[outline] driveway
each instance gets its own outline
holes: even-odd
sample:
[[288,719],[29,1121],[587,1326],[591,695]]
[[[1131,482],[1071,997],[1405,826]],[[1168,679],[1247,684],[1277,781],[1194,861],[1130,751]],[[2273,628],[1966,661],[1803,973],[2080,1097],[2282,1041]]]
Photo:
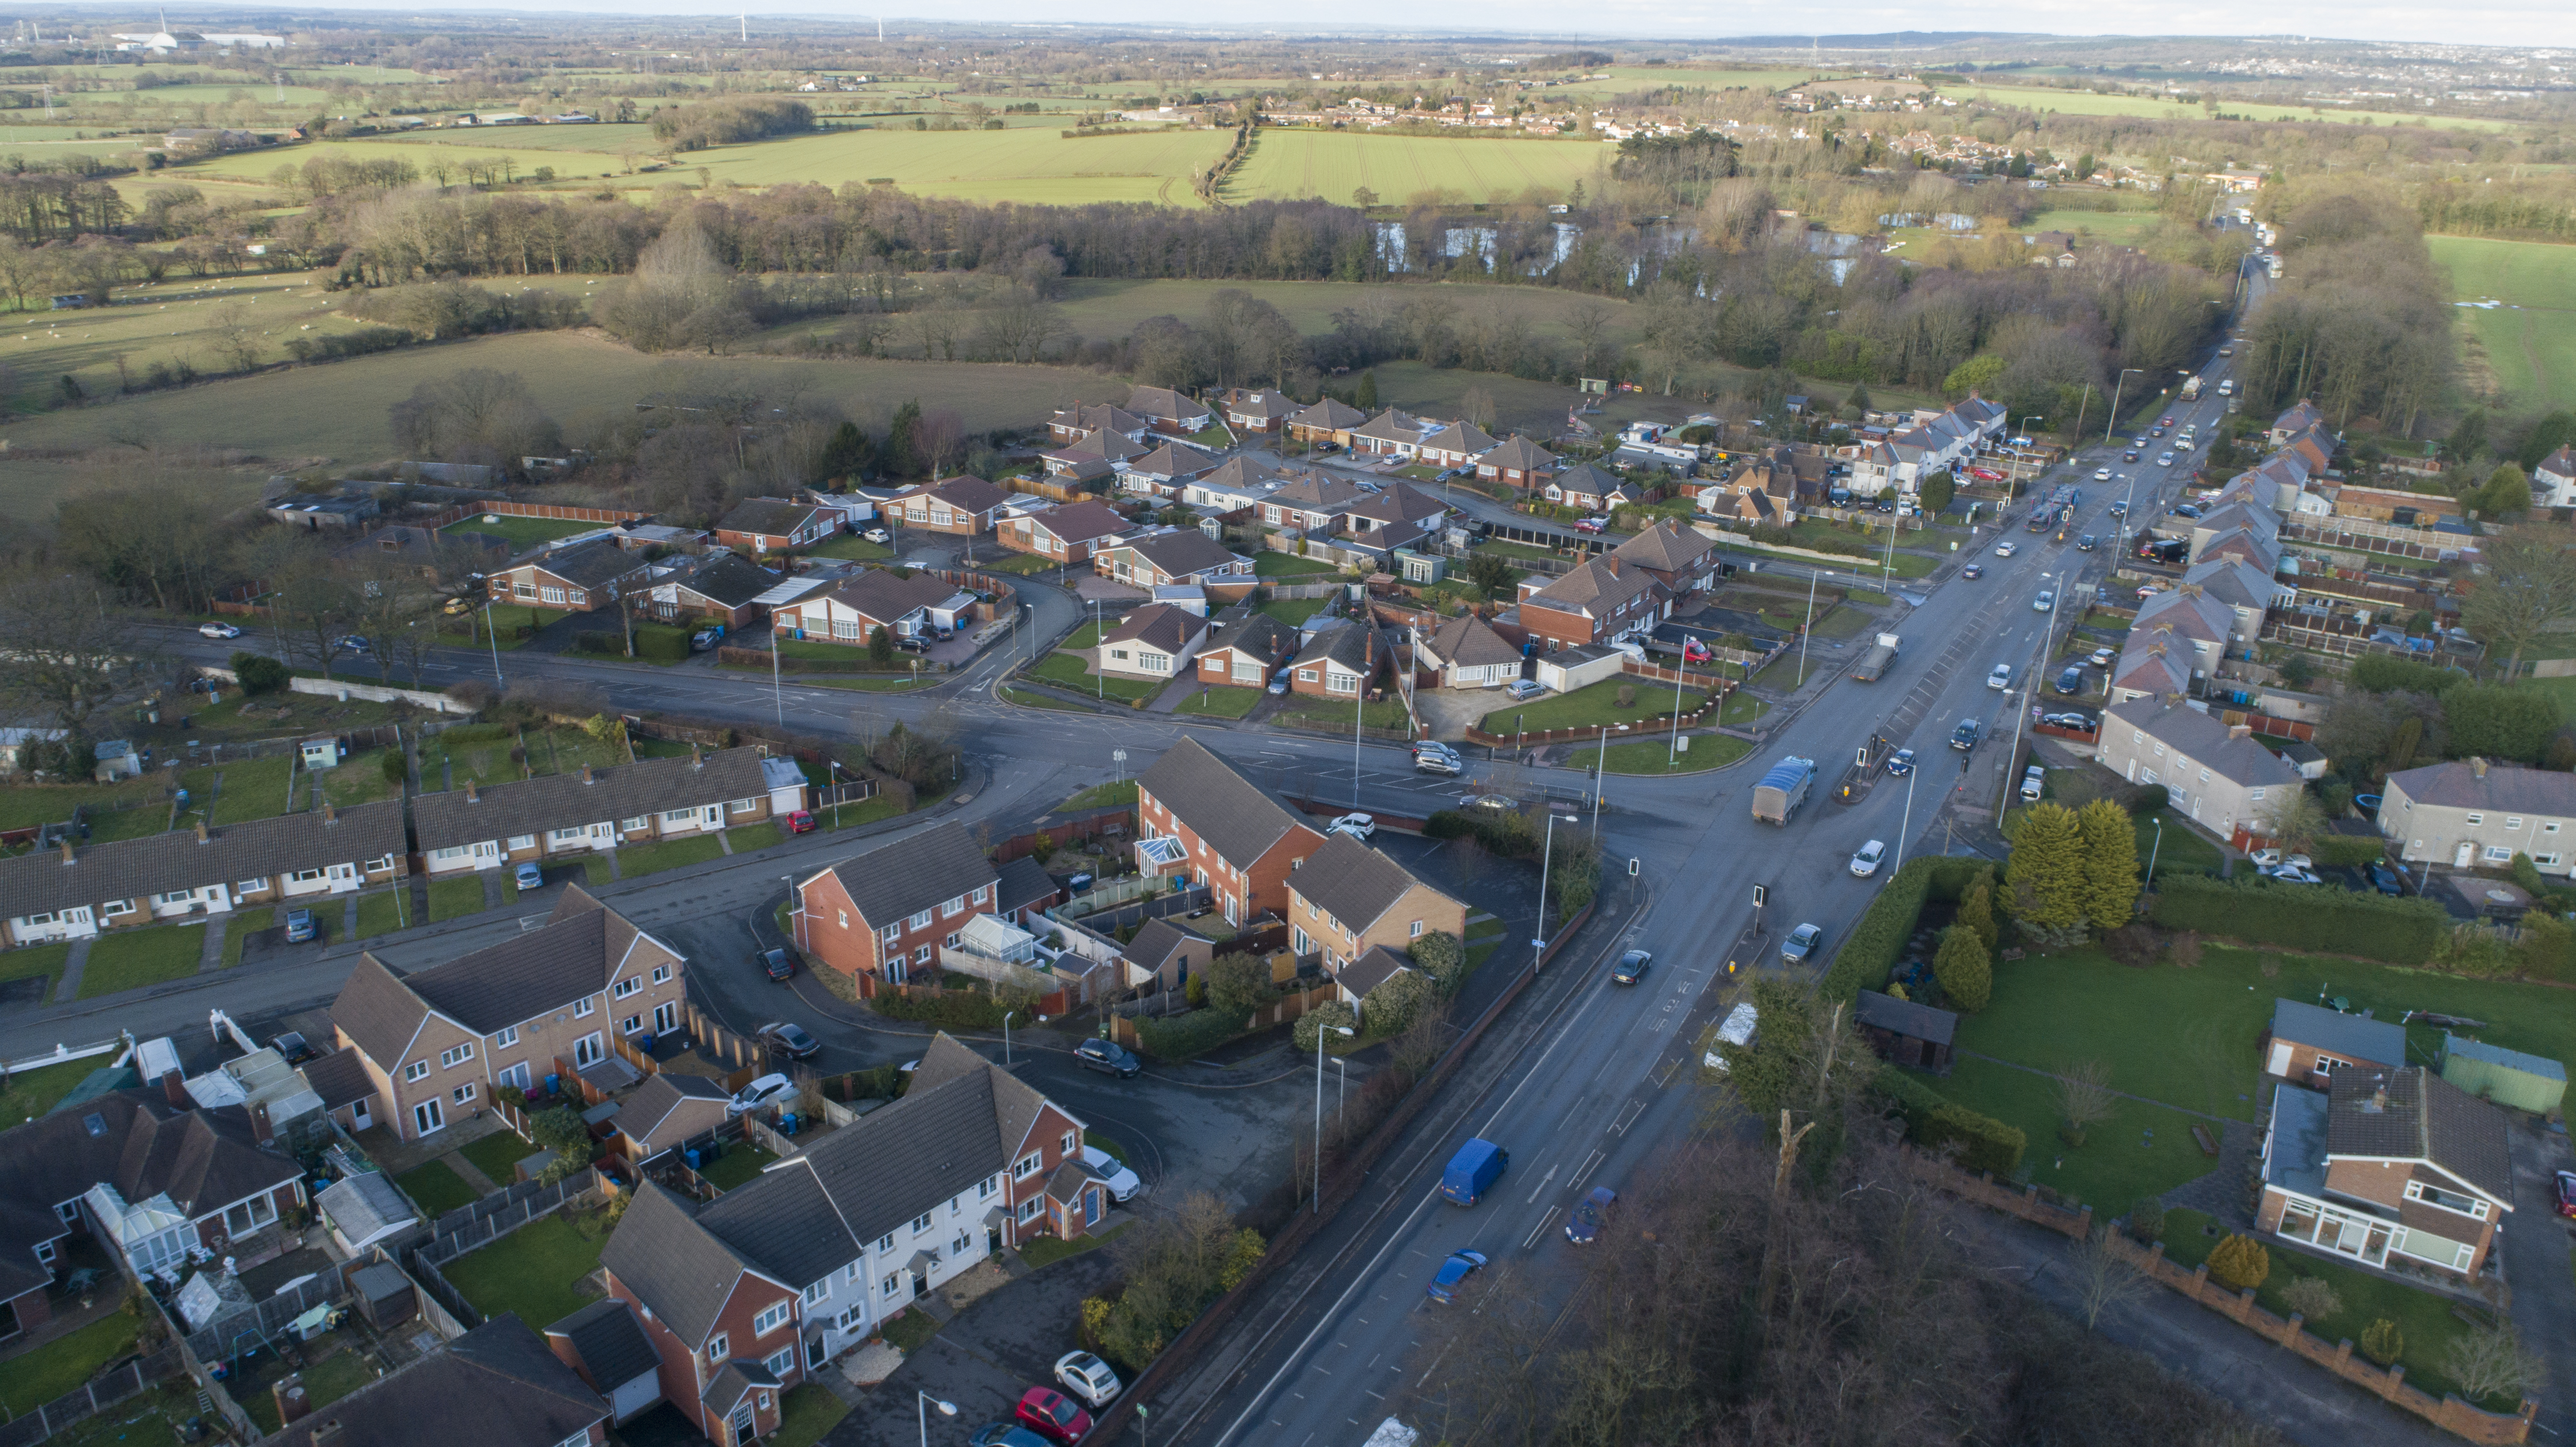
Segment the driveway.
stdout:
[[2571,1276],[2570,1224],[2556,1215],[2552,1183],[2554,1170],[2576,1167],[2564,1130],[2518,1117],[2510,1130],[2515,1208],[2502,1226],[2505,1277],[2512,1290],[2511,1315],[2523,1341],[2542,1353],[2545,1368],[2538,1424],[2562,1439],[2576,1426],[2576,1320],[2576,1276]]
[[861,1401],[824,1440],[836,1447],[877,1447],[920,1440],[921,1391],[958,1409],[954,1419],[941,1418],[933,1406],[929,1438],[938,1443],[961,1443],[981,1424],[1010,1418],[1020,1395],[1032,1385],[1054,1386],[1053,1361],[1080,1345],[1074,1337],[1082,1300],[1105,1289],[1117,1276],[1112,1245],[1061,1262],[995,1290],[967,1307]]

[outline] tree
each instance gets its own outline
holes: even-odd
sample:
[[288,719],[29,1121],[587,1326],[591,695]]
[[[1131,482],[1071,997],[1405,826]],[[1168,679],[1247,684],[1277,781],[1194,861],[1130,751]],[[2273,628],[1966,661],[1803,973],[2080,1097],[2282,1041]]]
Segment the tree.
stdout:
[[1943,392],[1955,396],[1964,396],[1990,385],[2003,374],[2009,364],[2005,357],[1988,354],[1969,359],[1952,369],[1942,381]]
[[2510,658],[2503,679],[2518,679],[2523,652],[2539,634],[2576,613],[2576,529],[2553,525],[2523,524],[2484,544],[2487,571],[2462,601],[2462,622],[2469,632],[2493,649],[2505,649]]
[[2267,1249],[2252,1236],[2240,1233],[2230,1235],[2213,1248],[2207,1260],[2210,1279],[2233,1292],[2259,1288],[2269,1275],[2269,1261]]
[[1374,411],[1379,405],[1378,389],[1373,369],[1362,372],[1355,391],[1353,405],[1362,411]]
[[85,744],[95,741],[88,724],[98,710],[145,682],[158,671],[153,650],[138,640],[129,622],[108,610],[108,600],[96,585],[72,578],[26,576],[0,590],[0,656],[10,660],[0,671],[0,708],[64,729],[75,768],[86,772],[90,759]]
[[2563,722],[2555,696],[2532,689],[2489,685],[2465,685],[2453,688],[2442,696],[2442,712],[2449,732],[2445,752],[2452,757],[2486,757],[2538,763]]
[[1496,413],[1496,404],[1490,391],[1480,385],[1465,389],[1459,404],[1464,420],[1480,428],[1490,430],[1494,424]]
[[2362,1353],[2383,1368],[2393,1365],[2404,1353],[2405,1341],[2402,1331],[2392,1319],[2380,1318],[2372,1321],[2363,1331],[2357,1340]]
[[2083,852],[2084,910],[2094,929],[2105,932],[2123,927],[2132,921],[2141,887],[2134,823],[2125,810],[2110,800],[2097,798],[2083,806],[2077,817]]
[[1924,480],[1920,488],[1920,503],[1924,512],[1935,516],[1947,510],[1955,495],[1955,481],[1950,471],[1945,469],[1932,474]]
[[853,422],[845,420],[839,424],[817,460],[815,481],[838,479],[862,480],[866,476],[875,458],[875,447],[868,435]]
[[2340,1314],[2343,1302],[2332,1285],[2321,1277],[2299,1276],[2287,1284],[2281,1291],[2282,1301],[2312,1326]]
[[2321,804],[2301,784],[2283,787],[2274,791],[2261,810],[2260,821],[2262,832],[2284,850],[2303,852],[2313,848],[2317,838],[2327,830],[2329,823]]
[[1213,957],[1203,972],[1208,980],[1207,997],[1211,1006],[1221,1010],[1246,1014],[1267,1004],[1276,997],[1269,964],[1262,957],[1238,952]]
[[1421,1012],[1436,1000],[1435,988],[1428,976],[1416,970],[1398,970],[1368,992],[1363,1001],[1363,1018],[1369,1031],[1380,1036],[1406,1031]]
[[548,1184],[565,1179],[589,1164],[600,1152],[579,1112],[568,1104],[537,1113],[529,1118],[529,1133],[537,1149],[554,1152],[555,1157],[539,1179]]
[[1935,975],[1953,1008],[1969,1013],[1981,1011],[1991,999],[1992,980],[1988,949],[1977,931],[1963,924],[1954,924],[1943,931],[1933,967]]
[[1340,1001],[1332,1001],[1311,1010],[1298,1018],[1292,1031],[1292,1044],[1300,1054],[1310,1054],[1316,1051],[1320,1033],[1335,1027],[1354,1027],[1357,1017],[1349,1005]]
[[2480,520],[2492,522],[2528,513],[2533,503],[2528,474],[2519,465],[2508,462],[2497,467],[2470,500]]
[[2043,802],[2023,812],[2006,867],[2005,881],[2010,891],[2011,910],[2019,924],[2049,940],[2072,932],[2071,944],[2082,941],[2086,920],[2085,877],[2080,824],[2073,812],[2054,802]]
[[489,466],[506,476],[524,475],[523,457],[558,455],[562,448],[561,428],[541,409],[520,374],[479,367],[461,369],[441,378],[418,384],[407,398],[390,406],[390,421],[397,443],[409,457]]
[[283,691],[289,686],[291,671],[287,664],[279,660],[245,651],[238,651],[231,655],[229,663],[243,692],[252,696]]
[[2140,1298],[2148,1289],[2148,1282],[2114,1243],[2108,1225],[2095,1227],[2091,1235],[2074,1248],[2075,1279],[2080,1312],[2088,1331],[2096,1329],[2101,1316],[2115,1307]]
[[1819,1000],[1804,984],[1784,979],[1758,978],[1745,993],[1761,1021],[1757,1047],[1749,1052],[1730,1051],[1728,1080],[1740,1101],[1766,1125],[1785,1109],[1832,1115],[1863,1090],[1876,1073],[1877,1061],[1853,1028],[1848,1007]]
[[1990,867],[1979,872],[1962,895],[1956,922],[1974,931],[1990,954],[2000,944],[2000,927],[1994,911],[1995,877],[1994,870]]
[[2085,1059],[2072,1062],[2052,1078],[2052,1092],[2064,1125],[2063,1134],[2069,1145],[2080,1147],[2084,1144],[2089,1127],[2109,1118],[2114,1106],[2114,1097],[2109,1087],[2110,1067],[2100,1060]]
[[2443,444],[2444,457],[2453,462],[2466,462],[2474,458],[2484,445],[2488,423],[2487,415],[2482,408],[2474,408],[2463,416]]
[[1416,967],[1423,971],[1443,993],[1451,992],[1462,977],[1461,973],[1464,960],[1463,946],[1458,936],[1445,931],[1429,931],[1411,942],[1408,953]]
[[870,660],[882,666],[894,663],[896,650],[888,628],[880,624],[871,633],[868,644]]
[[915,435],[922,419],[921,405],[916,397],[898,406],[890,421],[879,456],[883,471],[887,476],[906,477],[916,475],[922,466]]
[[1517,586],[1517,573],[1507,560],[1497,555],[1479,552],[1470,555],[1465,570],[1466,579],[1487,599],[1503,597],[1511,593]]
[[2473,1329],[2455,1336],[2445,1353],[2445,1368],[2470,1399],[2513,1401],[2531,1392],[2544,1378],[2545,1369],[2539,1355],[2523,1345],[2511,1320],[2499,1320],[2493,1328]]

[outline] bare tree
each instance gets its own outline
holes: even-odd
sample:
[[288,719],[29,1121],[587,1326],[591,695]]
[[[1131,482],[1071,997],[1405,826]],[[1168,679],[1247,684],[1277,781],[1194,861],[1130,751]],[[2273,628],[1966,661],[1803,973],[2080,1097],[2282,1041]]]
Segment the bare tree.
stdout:
[[2576,532],[2562,526],[2530,524],[2514,527],[2484,545],[2485,575],[2475,580],[2462,603],[2462,625],[2492,649],[2508,651],[2507,682],[2518,677],[2523,652],[2540,633],[2576,614],[2576,554],[2568,550],[2576,541]]
[[[74,747],[91,737],[88,724],[98,710],[141,685],[157,671],[158,660],[149,648],[139,644],[126,620],[112,612],[104,590],[78,577],[25,577],[0,591],[0,659],[0,705],[13,713],[40,718],[65,731]],[[75,755],[75,767],[86,768],[87,758]]]
[[2488,1329],[2472,1330],[2455,1337],[2445,1355],[2445,1367],[2467,1396],[2474,1400],[2518,1398],[2532,1390],[2543,1378],[2544,1366],[2537,1353],[2523,1346],[2511,1321],[2505,1320]]
[[2109,1118],[2114,1106],[2114,1095],[2109,1088],[2110,1068],[2100,1060],[2084,1059],[2072,1062],[2052,1079],[2052,1088],[2061,1118],[2066,1122],[2066,1133],[2070,1144],[2081,1146],[2088,1127]]
[[2073,1249],[2073,1264],[2079,1310],[2088,1330],[2096,1330],[2100,1318],[2110,1309],[2145,1296],[2150,1284],[2121,1253],[2107,1225],[2096,1226],[2091,1235]]
[[2277,792],[2264,808],[2262,825],[2264,832],[2284,849],[2303,850],[2312,847],[2316,838],[2325,832],[2329,824],[2322,805],[2304,786],[2294,786]]

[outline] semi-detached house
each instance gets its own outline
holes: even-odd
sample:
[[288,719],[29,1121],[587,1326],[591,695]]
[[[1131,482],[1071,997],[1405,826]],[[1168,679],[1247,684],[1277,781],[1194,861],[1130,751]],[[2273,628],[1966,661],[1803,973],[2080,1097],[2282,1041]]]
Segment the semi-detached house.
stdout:
[[1651,629],[1668,611],[1672,595],[1647,568],[1628,566],[1616,552],[1591,559],[1562,577],[1546,582],[1524,581],[1518,608],[1520,626],[1552,648],[1611,641]]
[[797,946],[820,963],[862,982],[906,983],[916,970],[935,981],[938,950],[959,947],[959,933],[974,915],[998,912],[998,871],[960,825],[953,822],[835,863],[797,882],[793,929]]
[[660,839],[718,832],[803,808],[803,779],[790,760],[771,760],[759,746],[707,752],[694,745],[688,757],[657,758],[482,786],[470,780],[460,789],[418,796],[411,802],[416,840],[431,878]]
[[2516,854],[2528,855],[2539,872],[2551,875],[2576,874],[2576,775],[2509,765],[2474,757],[2399,771],[2388,775],[2376,822],[2404,860],[2460,869],[2475,867],[2504,869]]
[[406,1141],[428,1137],[486,1110],[491,1092],[506,1084],[525,1090],[549,1074],[586,1072],[612,1058],[611,1040],[677,1030],[685,1012],[684,958],[677,950],[635,926],[572,885],[542,927],[408,975],[398,974],[371,952],[362,954],[330,1011],[339,1045],[355,1052],[384,1109],[374,1113]]
[[326,805],[320,810],[219,826],[205,825],[120,841],[28,853],[0,861],[0,919],[5,919],[7,943],[14,946],[90,937],[111,930],[186,917],[222,914],[241,906],[308,902],[401,878],[409,868],[401,800],[388,800],[342,809]]
[[504,1311],[427,1354],[288,1424],[262,1440],[277,1447],[534,1447],[607,1447],[611,1405],[514,1313]]
[[1371,948],[1382,947],[1402,954],[1427,933],[1446,933],[1464,941],[1466,906],[1416,878],[1386,854],[1346,835],[1337,834],[1326,840],[1288,879],[1290,942],[1296,954],[1318,956],[1326,972],[1337,976]]
[[1323,844],[1323,835],[1287,810],[1235,766],[1190,738],[1171,746],[1139,779],[1139,864],[1150,874],[1176,874],[1207,890],[1229,924],[1239,927],[1266,914],[1285,918],[1289,908],[1288,876]]
[[2137,698],[2106,710],[2100,730],[2099,762],[2131,783],[2166,787],[2172,807],[2237,848],[2248,849],[2266,837],[2264,826],[2283,796],[2298,792],[2305,783],[2296,766],[2255,741],[2246,725],[2232,726],[2177,699]]

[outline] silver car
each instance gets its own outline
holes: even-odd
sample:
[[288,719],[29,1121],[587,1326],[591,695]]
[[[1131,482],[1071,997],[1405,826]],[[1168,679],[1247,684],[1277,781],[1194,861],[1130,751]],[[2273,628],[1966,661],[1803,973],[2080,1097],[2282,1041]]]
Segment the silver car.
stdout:
[[1801,964],[1813,954],[1821,940],[1822,932],[1821,926],[1811,923],[1803,923],[1790,933],[1784,942],[1781,951],[1783,963],[1791,965]]

